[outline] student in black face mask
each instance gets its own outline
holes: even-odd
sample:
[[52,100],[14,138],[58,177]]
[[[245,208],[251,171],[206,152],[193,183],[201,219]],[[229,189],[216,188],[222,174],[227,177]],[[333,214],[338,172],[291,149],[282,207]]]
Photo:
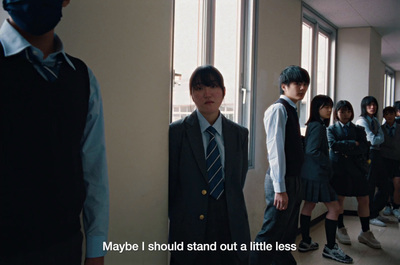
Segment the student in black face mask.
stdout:
[[59,22],[62,16],[62,7],[67,5],[69,1],[57,0],[27,0],[23,1],[9,0],[3,0],[3,8],[8,12],[12,19],[19,28],[24,31],[28,33],[33,35],[38,36],[42,35],[54,29]]
[[62,8],[69,4],[70,0],[3,0],[3,8],[11,15],[0,28],[0,264],[80,265],[82,252],[82,235],[79,216],[83,209],[84,228],[86,239],[86,255],[85,264],[104,264],[103,242],[107,241],[109,203],[108,181],[105,151],[102,103],[99,86],[91,70],[80,60],[66,54],[61,41],[53,30],[62,17]]

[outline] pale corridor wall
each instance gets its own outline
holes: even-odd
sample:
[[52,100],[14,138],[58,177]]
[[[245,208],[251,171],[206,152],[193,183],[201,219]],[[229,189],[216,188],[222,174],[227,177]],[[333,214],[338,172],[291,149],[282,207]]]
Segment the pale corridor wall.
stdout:
[[[338,30],[337,58],[336,93],[336,102],[344,99],[349,101],[353,106],[355,115],[353,122],[356,121],[361,113],[360,105],[362,98],[369,95],[374,96],[380,104],[378,116],[379,120],[383,118],[381,112],[382,108],[384,91],[383,86],[384,82],[384,65],[381,61],[381,38],[374,29],[368,27],[363,28],[346,28]],[[346,210],[357,210],[357,202],[355,198],[346,198],[344,206]]]
[[263,120],[265,110],[278,99],[280,94],[278,80],[280,72],[288,65],[299,65],[301,58],[301,27],[302,23],[301,2],[296,0],[277,1],[275,0],[269,0],[265,1],[259,1],[258,12],[258,20],[257,31],[258,35],[256,61],[257,61],[257,77],[255,91],[254,119],[255,123],[253,128],[255,131],[255,164],[254,168],[249,170],[245,187],[245,193],[252,237],[252,240],[261,228],[265,207],[264,184],[264,178],[268,167],[264,125]]
[[[168,135],[171,71],[172,1],[159,0],[141,1],[125,1],[88,0],[84,1],[72,1],[64,10],[64,15],[57,31],[64,41],[66,49],[72,54],[83,59],[93,70],[100,84],[103,96],[110,189],[110,223],[109,240],[115,243],[150,243],[155,242],[166,243],[168,230],[167,199],[168,193]],[[116,252],[109,252],[106,257],[106,264],[122,265],[127,264],[150,265],[167,264],[167,252],[157,252],[139,251],[120,254]]]

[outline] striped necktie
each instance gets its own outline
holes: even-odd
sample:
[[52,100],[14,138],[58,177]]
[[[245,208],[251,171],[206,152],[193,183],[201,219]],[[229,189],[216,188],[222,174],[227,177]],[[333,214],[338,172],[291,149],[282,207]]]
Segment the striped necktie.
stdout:
[[345,134],[345,136],[348,136],[348,132],[349,128],[348,125],[344,125],[343,127]]
[[375,124],[375,120],[372,118],[371,124],[371,128],[374,133],[376,132],[374,132],[375,130],[375,126],[376,128]]
[[206,129],[210,136],[209,143],[207,147],[206,160],[208,179],[210,192],[210,196],[218,200],[222,194],[224,190],[224,180],[222,176],[222,167],[220,155],[216,140],[215,139],[216,130],[211,126]]
[[47,66],[40,62],[39,59],[34,56],[32,52],[32,49],[28,48],[26,49],[25,50],[25,54],[24,54],[28,61],[39,68],[39,70],[42,74],[46,76],[47,81],[52,82],[56,81],[58,77],[59,68],[61,63],[62,63],[62,60],[58,60],[56,64],[52,67]]

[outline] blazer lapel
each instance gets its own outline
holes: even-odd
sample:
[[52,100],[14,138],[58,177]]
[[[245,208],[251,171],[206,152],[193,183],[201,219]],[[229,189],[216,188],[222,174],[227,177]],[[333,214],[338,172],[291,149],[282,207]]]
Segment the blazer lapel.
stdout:
[[196,112],[195,110],[186,120],[187,134],[192,151],[196,161],[203,176],[208,183],[208,178],[207,176],[205,156],[202,137],[199,123]]
[[348,138],[353,139],[357,139],[357,134],[355,125],[352,122],[349,127],[349,131],[347,139]]
[[[224,141],[225,159],[224,172],[225,170],[225,181],[229,180],[229,175],[230,177],[232,173],[231,171],[233,167],[233,166],[229,165],[236,159],[232,157],[235,152],[236,148],[236,140],[234,136],[235,135],[231,133],[231,129],[229,124],[224,116],[222,116],[222,132]],[[225,144],[225,143],[229,143],[230,144]]]
[[[342,127],[338,121],[336,124],[335,122],[335,132],[337,136],[339,139],[343,139],[346,138],[344,131]],[[350,132],[352,130],[349,130],[349,134]]]

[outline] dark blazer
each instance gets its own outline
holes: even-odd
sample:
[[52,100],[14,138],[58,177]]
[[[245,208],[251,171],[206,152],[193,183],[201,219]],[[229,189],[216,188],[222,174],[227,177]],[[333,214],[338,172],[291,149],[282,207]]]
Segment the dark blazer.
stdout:
[[[191,243],[203,243],[205,238],[207,214],[209,195],[205,155],[200,127],[196,111],[189,116],[170,125],[169,132],[169,218],[170,222],[169,243],[177,242]],[[248,130],[222,116],[222,128],[225,152],[225,191],[231,236],[233,242],[237,243],[240,250],[240,244],[250,242],[250,233],[247,212],[243,193],[243,189],[248,168]],[[197,252],[173,252],[174,259],[179,259],[180,263],[189,265],[193,263]],[[248,259],[248,252],[238,252],[239,258],[243,260]]]
[[[366,138],[365,128],[350,123],[349,131],[347,137],[339,122],[335,122],[335,124],[328,127],[328,142],[330,149],[330,157],[334,174],[360,175],[361,174],[365,175],[368,167],[366,163],[370,145]],[[359,142],[359,146],[356,146],[356,141]]]
[[330,177],[331,171],[330,161],[329,156],[329,148],[327,138],[326,127],[322,122],[314,121],[308,124],[307,127],[305,139],[305,160],[303,166],[302,165],[301,177],[307,179],[328,182]]

